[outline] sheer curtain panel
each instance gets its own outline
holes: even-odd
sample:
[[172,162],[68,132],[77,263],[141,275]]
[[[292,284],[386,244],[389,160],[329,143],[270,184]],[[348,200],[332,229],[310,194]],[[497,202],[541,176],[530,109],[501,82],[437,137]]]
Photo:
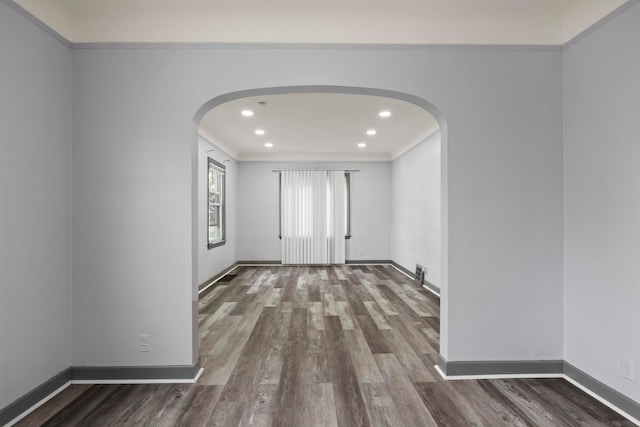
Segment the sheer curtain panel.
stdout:
[[345,186],[344,171],[309,171],[281,171],[281,243],[283,264],[323,264],[344,263],[345,257]]

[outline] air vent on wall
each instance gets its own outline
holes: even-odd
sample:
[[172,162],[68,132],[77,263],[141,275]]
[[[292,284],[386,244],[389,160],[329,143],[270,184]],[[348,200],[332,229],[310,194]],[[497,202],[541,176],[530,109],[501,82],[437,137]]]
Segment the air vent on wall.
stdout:
[[426,268],[425,268],[419,264],[416,264],[415,274],[414,275],[414,279],[420,287],[424,283],[426,272]]

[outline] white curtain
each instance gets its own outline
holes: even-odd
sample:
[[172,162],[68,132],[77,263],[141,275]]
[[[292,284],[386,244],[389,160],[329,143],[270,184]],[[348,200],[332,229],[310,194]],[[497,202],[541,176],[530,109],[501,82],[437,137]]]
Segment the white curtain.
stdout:
[[325,264],[344,263],[345,255],[345,186],[344,171],[281,171],[281,243],[283,264]]

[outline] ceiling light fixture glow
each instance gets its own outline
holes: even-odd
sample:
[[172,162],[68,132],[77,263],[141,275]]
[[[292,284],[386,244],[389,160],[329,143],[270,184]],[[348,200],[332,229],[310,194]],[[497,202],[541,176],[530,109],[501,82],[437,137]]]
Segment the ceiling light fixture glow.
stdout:
[[257,129],[256,131],[255,129],[255,134],[258,135],[264,135],[265,133],[265,131],[261,129]]
[[241,115],[245,117],[252,117],[254,115],[253,111],[249,110],[242,110]]
[[364,148],[366,147],[366,143],[362,142],[360,143],[359,143],[356,145],[360,148]]
[[384,118],[389,117],[391,116],[391,112],[387,110],[384,110],[379,113],[379,116]]
[[263,145],[268,148],[274,147],[273,146],[273,144],[271,142],[267,142]]
[[376,130],[371,129],[366,131],[366,134],[370,136],[376,135]]

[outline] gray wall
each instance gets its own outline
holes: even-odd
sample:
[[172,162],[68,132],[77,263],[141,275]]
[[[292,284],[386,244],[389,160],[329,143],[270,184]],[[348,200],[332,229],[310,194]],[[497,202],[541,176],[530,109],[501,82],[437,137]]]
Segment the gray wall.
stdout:
[[[640,38],[640,6],[636,6],[571,46],[563,53],[555,50],[506,48],[319,48],[77,49],[72,52],[0,2],[0,126],[2,133],[0,162],[1,214],[0,408],[70,365],[176,365],[192,363],[192,259],[192,182],[196,182],[198,146],[191,122],[198,108],[215,96],[242,89],[307,84],[357,86],[402,91],[434,102],[446,120],[448,133],[443,140],[444,229],[448,229],[448,270],[442,270],[442,354],[450,360],[550,359],[563,358],[637,401],[640,397],[637,384],[620,379],[620,359],[627,356],[638,368],[640,352],[635,334],[640,321],[634,254],[640,251],[639,207],[634,198],[640,186],[637,164],[640,59],[636,53]],[[152,333],[152,353],[136,352],[138,333]],[[73,197],[73,308],[71,302],[71,193]],[[565,100],[564,178],[562,160],[563,88]],[[73,137],[73,177],[70,183],[70,132]],[[69,112],[69,93],[73,93],[73,112]],[[74,78],[70,91],[70,55]],[[562,293],[563,260],[566,287]],[[563,182],[565,197],[563,227]]]
[[[237,183],[238,179],[238,163],[210,141],[201,137],[198,144],[198,224],[199,228],[198,237],[198,283],[201,284],[222,271],[237,261],[236,249],[238,242],[236,230],[237,218],[237,212],[236,208],[238,199]],[[208,225],[207,221],[208,201],[208,156],[225,165],[225,175],[226,197],[225,201],[226,229],[226,241],[224,245],[208,249]]]
[[336,169],[356,169],[360,171],[352,174],[352,204],[351,239],[347,241],[346,260],[388,260],[390,256],[390,204],[384,202],[390,200],[390,162],[361,162],[339,163],[309,162],[304,163],[286,162],[240,162],[239,204],[238,259],[243,261],[260,260],[281,260],[281,242],[278,238],[279,209],[278,174],[271,171],[275,169],[307,168]]
[[[640,402],[640,341],[637,336],[640,325],[640,283],[638,271],[638,255],[640,251],[640,167],[640,119],[640,5],[636,4],[624,13],[568,48],[565,53],[564,93],[565,97],[565,254],[565,359],[572,364],[635,400]],[[635,383],[621,378],[621,360],[623,356],[635,363]]]
[[[113,48],[73,50],[73,258],[73,364],[99,365],[191,364],[192,317],[191,184],[195,171],[191,161],[198,148],[192,129],[193,116],[206,101],[223,94],[244,89],[297,85],[332,85],[377,88],[409,93],[434,103],[446,119],[449,131],[443,149],[448,157],[448,217],[448,282],[443,278],[443,355],[450,360],[556,359],[562,356],[562,52],[551,49],[480,48],[470,49],[307,47],[226,47],[214,48]],[[153,334],[153,352],[137,353],[136,336],[144,331]]]
[[69,366],[70,362],[71,259],[70,122],[70,49],[20,16],[4,3],[0,3],[0,158],[0,409]]
[[427,269],[426,280],[440,288],[441,278],[441,135],[439,131],[424,141],[394,160],[391,165],[391,260],[412,271],[417,263],[423,265]]
[[[191,185],[198,168],[191,168],[192,153],[197,159],[197,136],[190,131],[195,110],[183,97],[187,91],[175,79],[181,75],[186,85],[195,70],[181,65],[180,55],[170,59],[163,50],[98,50],[73,51],[72,109],[73,197],[73,271],[72,364],[78,366],[192,365],[192,302],[193,298],[192,253]],[[139,352],[137,347],[138,334],[151,334],[151,352]]]

